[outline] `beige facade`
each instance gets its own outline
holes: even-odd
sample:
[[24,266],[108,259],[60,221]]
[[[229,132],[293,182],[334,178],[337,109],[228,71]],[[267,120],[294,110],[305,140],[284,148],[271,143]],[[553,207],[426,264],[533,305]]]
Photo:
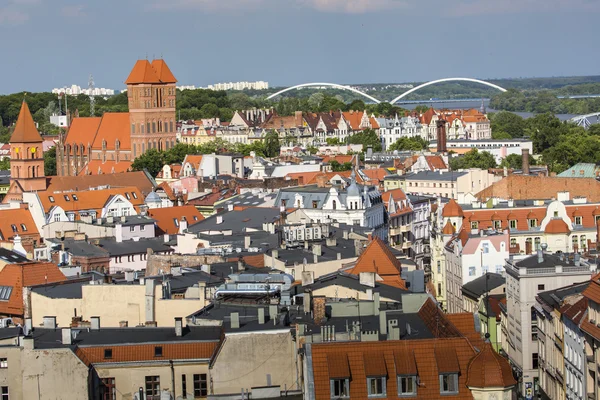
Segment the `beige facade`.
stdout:
[[43,399],[64,400],[77,399],[88,399],[88,368],[69,348],[45,349],[33,349],[33,339],[21,339],[21,346],[15,346],[16,338],[11,338],[0,343],[0,359],[6,359],[6,368],[0,368],[0,387],[8,387],[8,399],[14,400]]
[[196,286],[188,288],[183,299],[163,299],[161,283],[152,284],[153,280],[147,280],[145,285],[122,285],[102,284],[96,285],[86,284],[82,286],[82,298],[58,298],[45,296],[43,289],[31,292],[30,313],[34,327],[42,325],[44,316],[56,316],[56,320],[59,327],[65,327],[70,326],[74,315],[81,316],[83,320],[88,320],[92,317],[97,316],[101,318],[103,327],[119,327],[121,321],[127,321],[130,327],[144,324],[149,321],[155,321],[158,327],[172,326],[174,317],[184,317],[206,306],[208,302],[205,293],[206,288],[204,282],[200,282],[200,289]]

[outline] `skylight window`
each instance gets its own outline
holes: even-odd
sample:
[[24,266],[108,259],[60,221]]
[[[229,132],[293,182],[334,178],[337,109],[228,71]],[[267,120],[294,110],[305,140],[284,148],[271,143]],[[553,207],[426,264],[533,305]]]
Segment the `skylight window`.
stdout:
[[136,193],[134,192],[132,192],[132,195],[134,199],[138,199],[138,197]]
[[13,288],[10,286],[0,286],[0,301],[8,301],[11,295],[12,291]]
[[125,195],[128,200],[132,199],[131,198],[130,194],[127,192],[125,192]]
[[54,197],[52,196],[48,196],[49,201],[52,203],[56,202],[55,201]]
[[16,232],[14,233],[18,232],[17,226],[14,224],[12,224],[11,227],[13,232]]
[[27,228],[25,224],[20,224],[22,231],[25,231],[23,232],[27,231]]
[[76,194],[73,194],[72,197],[74,201],[78,201],[78,198]]
[[64,195],[64,197],[65,201],[69,202],[70,201],[70,197],[68,195]]

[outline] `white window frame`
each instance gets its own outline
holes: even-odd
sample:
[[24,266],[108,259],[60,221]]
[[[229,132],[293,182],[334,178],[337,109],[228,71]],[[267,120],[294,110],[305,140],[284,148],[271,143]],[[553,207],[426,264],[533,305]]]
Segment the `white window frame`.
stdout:
[[[439,375],[440,394],[445,395],[456,394],[459,392],[458,387],[458,374],[456,373],[445,373]],[[448,388],[449,390],[444,390],[444,378],[448,376],[448,379],[452,379],[452,384],[450,380],[448,380]],[[454,390],[450,390],[450,386],[452,386],[453,383],[454,387]]]
[[[340,378],[338,379],[330,379],[330,395],[332,399],[349,398],[350,398],[350,396],[349,391],[350,393],[349,379],[347,378]],[[335,389],[336,383],[342,383],[343,385],[343,389],[344,389],[339,395],[335,393]]]
[[[367,380],[367,387],[368,397],[371,398],[381,397],[385,397],[387,396],[386,391],[386,377],[384,376],[376,376],[372,377],[368,377]],[[372,383],[376,382],[380,380],[381,386],[381,393],[372,393]]]
[[[416,376],[412,375],[398,375],[397,377],[398,397],[416,397],[417,395],[417,381]],[[412,392],[402,392],[402,381],[403,379],[407,379],[412,382]]]

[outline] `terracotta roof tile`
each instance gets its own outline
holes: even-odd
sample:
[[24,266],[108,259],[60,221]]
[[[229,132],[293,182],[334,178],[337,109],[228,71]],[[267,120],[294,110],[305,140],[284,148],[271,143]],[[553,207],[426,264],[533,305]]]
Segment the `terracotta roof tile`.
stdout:
[[[112,197],[120,195],[127,199],[136,208],[144,204],[144,195],[137,187],[131,186],[129,187],[121,187],[98,190],[68,191],[60,193],[50,191],[38,192],[38,196],[46,213],[47,213],[54,207],[59,206],[66,212],[72,211],[74,212],[86,210],[95,210],[100,217],[102,209]],[[78,219],[78,214],[75,218]]]
[[589,202],[600,202],[600,182],[593,178],[580,178],[576,179],[557,177],[548,177],[533,175],[528,176],[518,175],[509,175],[478,193],[476,197],[483,201],[496,197],[503,199],[526,200],[544,200],[558,198],[558,192],[565,191],[570,192],[571,198],[580,197],[587,197]]
[[396,278],[402,282],[402,286],[406,287],[403,281],[400,277],[401,269],[401,263],[392,253],[389,247],[380,239],[376,236],[366,248],[358,259],[354,267],[349,272],[358,276],[362,272],[374,272],[378,275],[383,278],[384,282],[388,279],[394,280]]
[[384,356],[382,352],[378,353],[372,353],[364,353],[363,359],[364,361],[364,368],[366,376],[387,376],[387,370]]
[[126,80],[124,84],[156,84],[161,83],[157,75],[155,70],[152,66],[148,60],[138,60],[134,66],[130,74]]
[[414,352],[412,349],[407,348],[404,348],[394,351],[394,356],[396,371],[398,375],[416,375],[418,371],[417,372],[417,367]]
[[[124,362],[147,361],[164,360],[162,361],[188,359],[211,359],[220,342],[214,342],[176,343],[166,343],[162,344],[162,357],[155,357],[155,350],[156,344],[126,345],[112,346],[84,347],[78,347],[75,352],[78,357],[88,364],[96,364],[106,362]],[[104,349],[112,349],[112,357],[109,359],[104,358]]]
[[55,264],[51,263],[35,262],[28,262],[17,264],[7,264],[0,272],[0,286],[8,286],[12,287],[12,291],[9,300],[0,302],[0,313],[13,316],[23,316],[23,287],[26,287],[57,282],[66,281],[66,277]]
[[177,79],[174,76],[164,60],[160,59],[157,59],[152,61],[151,65],[154,69],[158,78],[161,83],[177,83]]
[[102,119],[101,117],[81,117],[73,119],[67,133],[65,140],[65,144],[72,146],[76,145],[83,146],[84,154],[88,156],[88,146],[91,146],[95,138]]
[[513,386],[517,383],[513,376],[512,370],[507,360],[505,359],[493,349],[489,342],[484,344],[482,350],[470,361],[467,371],[467,376],[466,385],[470,387],[481,388],[496,388],[500,387],[505,388]]
[[342,353],[340,354],[327,354],[328,371],[331,378],[350,378],[350,368],[347,354]]
[[39,240],[40,235],[31,213],[29,209],[20,208],[18,209],[6,209],[0,210],[0,240],[5,241],[12,241],[17,234],[22,238],[29,237]]
[[91,175],[110,174],[127,172],[131,171],[132,167],[132,162],[127,160],[122,160],[118,161],[114,160],[109,160],[105,161],[94,159],[86,163],[86,164],[77,175]]
[[578,301],[573,304],[566,304],[561,307],[560,312],[564,317],[569,319],[576,324],[579,324],[583,318],[586,314],[588,306],[588,300],[586,297],[582,296]]
[[600,273],[591,278],[590,284],[582,293],[586,298],[600,305]]
[[177,234],[179,230],[179,226],[175,224],[175,220],[179,221],[184,218],[188,223],[188,227],[205,219],[200,212],[193,205],[184,205],[186,206],[149,209],[148,214],[150,217],[156,220],[157,232],[158,235],[165,234]]
[[454,235],[455,233],[455,227],[451,224],[449,220],[448,220],[442,231],[443,234],[446,235]]
[[464,215],[462,208],[458,204],[454,199],[450,199],[448,203],[444,206],[442,213],[443,218],[444,217],[463,217]]
[[42,143],[43,141],[38,131],[27,103],[23,101],[17,120],[14,130],[10,138],[10,143]]
[[562,219],[558,218],[554,218],[550,220],[550,222],[546,225],[545,232],[545,233],[550,234],[568,234],[571,232],[570,231],[567,225]]
[[456,373],[460,372],[460,366],[457,357],[456,352],[453,348],[445,346],[441,346],[439,347],[434,347],[435,359],[436,357],[437,370],[441,373]]
[[596,325],[591,323],[588,319],[584,319],[582,323],[581,324],[581,329],[593,337],[597,340],[600,341],[600,328]]
[[106,150],[115,150],[117,140],[120,140],[120,151],[131,151],[130,130],[130,118],[129,113],[105,113],[102,118],[97,134],[92,145],[93,150],[103,150],[103,142],[106,141]]

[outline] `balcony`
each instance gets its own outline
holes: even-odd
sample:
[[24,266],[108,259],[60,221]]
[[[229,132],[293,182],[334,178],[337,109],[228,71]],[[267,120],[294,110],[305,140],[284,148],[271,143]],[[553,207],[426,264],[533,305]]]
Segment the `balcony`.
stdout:
[[402,234],[401,227],[390,227],[389,230],[389,235],[392,236],[396,236]]
[[403,225],[401,226],[400,227],[400,232],[405,233],[411,232],[411,226],[409,225]]
[[412,245],[412,242],[408,241],[403,243],[402,244],[402,248],[403,250],[410,249]]

